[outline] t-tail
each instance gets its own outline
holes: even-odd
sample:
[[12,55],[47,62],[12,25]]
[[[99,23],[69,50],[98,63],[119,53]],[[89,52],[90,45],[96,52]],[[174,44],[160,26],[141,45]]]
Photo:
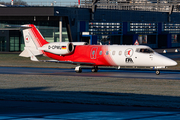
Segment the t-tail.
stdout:
[[22,25],[21,28],[23,29],[23,33],[24,41],[25,45],[24,50],[19,56],[26,57],[30,57],[32,61],[38,61],[36,57],[35,56],[44,54],[43,53],[43,51],[42,50],[38,50],[38,48],[42,47],[43,45],[48,43],[44,38],[36,27],[32,24],[27,24],[29,25]]

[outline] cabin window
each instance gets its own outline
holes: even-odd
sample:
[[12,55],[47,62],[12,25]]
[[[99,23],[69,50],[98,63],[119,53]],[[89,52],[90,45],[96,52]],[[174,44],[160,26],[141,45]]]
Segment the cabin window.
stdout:
[[114,52],[113,50],[112,55],[115,55],[115,51]]
[[102,55],[102,51],[101,52],[100,50],[99,55]]
[[122,51],[119,51],[119,55],[123,54],[122,53]]
[[141,50],[138,48],[137,47],[136,52],[139,52]]
[[92,54],[93,56],[95,53],[95,51],[93,51]]
[[106,51],[106,55],[110,54],[109,53],[109,51]]

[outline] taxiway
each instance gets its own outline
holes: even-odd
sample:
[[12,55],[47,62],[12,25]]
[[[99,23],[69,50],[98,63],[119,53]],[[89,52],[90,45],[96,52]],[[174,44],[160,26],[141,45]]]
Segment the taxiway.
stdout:
[[100,68],[98,72],[94,73],[92,73],[90,68],[84,68],[82,73],[77,73],[73,70],[75,69],[55,68],[44,68],[26,67],[0,67],[0,74],[14,74],[33,75],[53,75],[74,76],[93,77],[106,77],[125,78],[131,78],[150,79],[167,79],[180,80],[180,71],[178,70],[161,70],[161,74],[160,75],[156,75],[155,72],[155,70],[148,70],[142,69],[144,70],[136,69],[122,69],[118,70],[114,68]]

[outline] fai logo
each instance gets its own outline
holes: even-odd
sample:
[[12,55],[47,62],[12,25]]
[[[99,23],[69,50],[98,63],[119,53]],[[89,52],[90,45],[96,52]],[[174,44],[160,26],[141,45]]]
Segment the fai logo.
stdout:
[[127,63],[133,63],[133,62],[132,58],[126,58],[125,61]]
[[26,43],[29,43],[30,41],[29,35],[26,35],[25,38]]
[[130,57],[133,55],[133,49],[129,48],[130,49],[126,49],[125,52],[125,56],[129,58]]

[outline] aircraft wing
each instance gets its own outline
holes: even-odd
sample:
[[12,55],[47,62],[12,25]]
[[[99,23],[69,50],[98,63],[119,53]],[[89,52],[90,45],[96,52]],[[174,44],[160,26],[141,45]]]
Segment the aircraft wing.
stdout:
[[38,60],[41,62],[50,62],[59,63],[72,64],[79,65],[77,64],[82,65],[94,65],[96,63],[92,63],[80,62],[68,61],[64,61],[52,60]]

